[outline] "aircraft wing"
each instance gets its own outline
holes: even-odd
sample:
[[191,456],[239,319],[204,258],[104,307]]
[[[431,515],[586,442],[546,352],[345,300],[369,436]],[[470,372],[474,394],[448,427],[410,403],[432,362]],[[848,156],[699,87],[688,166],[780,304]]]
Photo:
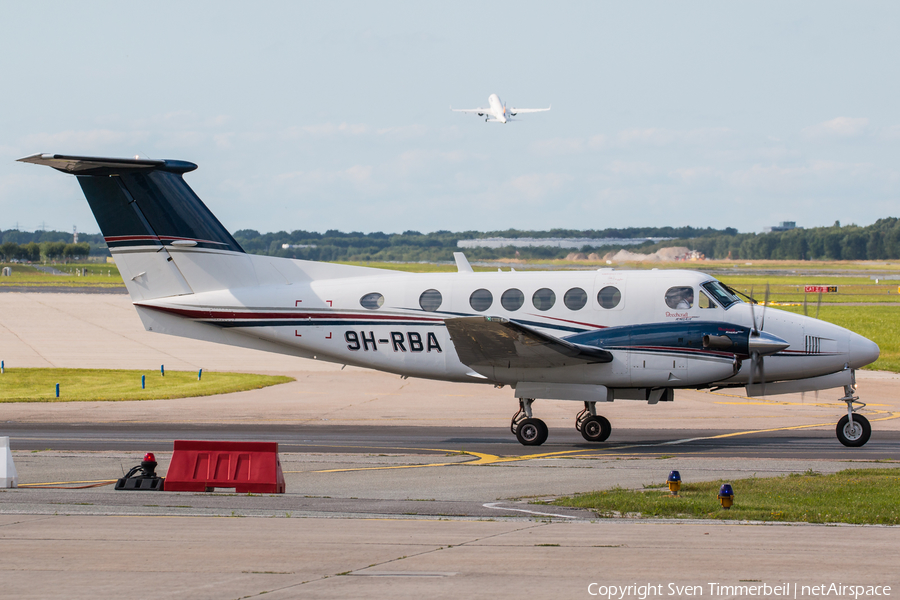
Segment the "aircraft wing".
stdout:
[[489,108],[462,109],[454,109],[453,110],[451,106],[451,111],[456,112],[473,113],[484,114],[490,112]]
[[445,323],[461,362],[474,369],[481,367],[524,368],[544,368],[589,363],[604,363],[613,361],[612,353],[598,348],[572,343],[537,331],[527,326],[498,317],[479,317],[448,318]]
[[520,113],[526,113],[543,112],[551,110],[552,106],[547,108],[510,108],[509,110],[511,114],[515,116]]

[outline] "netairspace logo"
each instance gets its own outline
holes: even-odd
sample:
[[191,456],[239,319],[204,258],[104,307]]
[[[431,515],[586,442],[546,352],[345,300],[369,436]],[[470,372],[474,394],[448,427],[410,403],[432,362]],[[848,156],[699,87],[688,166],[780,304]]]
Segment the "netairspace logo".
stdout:
[[891,597],[891,586],[877,585],[847,585],[840,583],[826,583],[815,585],[807,585],[786,582],[773,585],[765,583],[757,583],[750,585],[729,585],[716,582],[709,582],[704,585],[656,584],[606,585],[592,581],[588,586],[588,595],[595,597],[620,600],[627,598],[636,598],[640,600],[656,597],[701,597],[705,595],[711,597],[739,597],[790,598],[825,597],[848,598]]

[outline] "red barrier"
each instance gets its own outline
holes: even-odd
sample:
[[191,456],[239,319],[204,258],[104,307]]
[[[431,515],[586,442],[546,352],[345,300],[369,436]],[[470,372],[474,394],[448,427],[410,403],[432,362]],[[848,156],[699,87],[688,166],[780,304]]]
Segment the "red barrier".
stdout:
[[175,440],[172,458],[165,478],[164,491],[211,491],[215,488],[235,488],[237,493],[285,493],[285,482],[278,454],[278,444],[274,442],[228,442]]

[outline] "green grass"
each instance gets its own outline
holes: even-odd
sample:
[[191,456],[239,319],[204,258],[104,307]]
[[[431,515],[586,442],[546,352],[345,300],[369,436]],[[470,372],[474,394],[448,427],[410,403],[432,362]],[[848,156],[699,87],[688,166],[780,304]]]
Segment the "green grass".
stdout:
[[[90,369],[49,369],[29,368],[17,369],[7,368],[0,378],[0,402],[37,402],[104,401],[168,399],[211,395],[256,389],[295,380],[291,377],[221,372],[204,372],[201,380],[197,381],[197,372],[167,371],[164,377],[157,371]],[[141,375],[146,375],[146,389],[141,389]],[[60,383],[60,398],[55,398],[55,386]]]
[[[881,353],[879,359],[866,369],[900,372],[900,307],[890,306],[832,306],[822,305],[817,318],[851,330],[873,341],[880,346]],[[777,307],[788,312],[803,314],[802,306]],[[817,313],[814,305],[808,307],[809,315],[814,317]]]
[[802,303],[805,298],[813,313],[818,302],[818,294],[804,294],[804,285],[823,285],[838,286],[838,293],[822,293],[821,304],[852,302],[889,302],[896,303],[900,302],[898,291],[900,281],[896,280],[881,281],[877,284],[867,277],[847,277],[812,275],[792,275],[720,276],[720,280],[741,292],[749,295],[752,290],[754,298],[761,302],[765,299],[766,285],[769,285],[769,301],[776,303]]
[[[12,275],[8,277],[0,277],[0,287],[66,287],[89,288],[124,288],[124,284],[115,263],[74,263],[64,264],[60,263],[41,265],[51,267],[70,275],[55,275],[38,270],[33,265],[17,263],[13,264],[3,263],[0,267],[11,267]],[[76,269],[86,268],[88,273],[84,276],[75,275]]]
[[678,496],[672,497],[667,490],[634,491],[619,488],[557,499],[553,504],[594,510],[602,517],[631,516],[673,518],[829,523],[900,525],[900,469],[852,469],[829,475],[808,474],[766,478],[752,478],[730,481],[734,491],[734,507],[724,511],[717,499],[717,492],[724,481],[683,484]]

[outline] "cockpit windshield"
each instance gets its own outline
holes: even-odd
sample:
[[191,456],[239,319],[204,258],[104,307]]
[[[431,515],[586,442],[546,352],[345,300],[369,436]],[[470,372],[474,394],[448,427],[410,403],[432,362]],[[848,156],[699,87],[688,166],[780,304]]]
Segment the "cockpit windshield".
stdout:
[[702,284],[703,288],[708,291],[715,301],[719,303],[725,309],[736,303],[740,302],[740,300],[737,296],[727,289],[727,287],[715,280]]

